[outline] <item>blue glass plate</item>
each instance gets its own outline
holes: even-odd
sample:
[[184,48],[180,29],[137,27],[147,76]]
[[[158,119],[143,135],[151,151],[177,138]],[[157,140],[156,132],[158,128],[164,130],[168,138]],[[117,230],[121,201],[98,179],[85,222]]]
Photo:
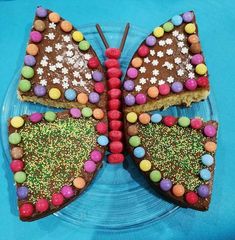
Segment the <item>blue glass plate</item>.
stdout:
[[[117,231],[117,230],[143,227],[156,221],[166,221],[179,207],[164,200],[156,193],[151,189],[129,157],[127,156],[124,164],[114,165],[110,165],[104,158],[104,163],[96,178],[90,186],[80,197],[67,207],[54,214],[59,220],[63,220],[70,223],[87,228],[97,229],[101,231]],[[9,167],[10,158],[8,142],[7,127],[7,121],[9,117],[17,115],[28,114],[36,111],[43,112],[51,108],[36,104],[20,102],[17,98],[16,93],[18,82],[18,72],[12,81],[7,92],[2,106],[1,123],[1,138],[6,160],[5,168]],[[217,120],[215,109],[213,96],[211,95],[206,101],[194,104],[190,108],[178,107],[172,107],[162,113],[166,115],[171,114],[177,116],[186,116],[190,117],[201,116],[206,120],[213,119]],[[133,26],[130,30],[122,56],[121,63],[123,71],[125,71],[133,54],[142,40],[149,34]],[[84,26],[79,28],[90,42],[97,53],[102,62],[104,59],[104,47],[94,26],[95,25]],[[111,26],[103,26],[104,33],[112,47],[118,47],[120,43],[125,25],[121,27]],[[9,189],[11,196],[11,203],[14,214],[18,215],[14,186],[12,185]],[[60,110],[52,108],[56,111]]]

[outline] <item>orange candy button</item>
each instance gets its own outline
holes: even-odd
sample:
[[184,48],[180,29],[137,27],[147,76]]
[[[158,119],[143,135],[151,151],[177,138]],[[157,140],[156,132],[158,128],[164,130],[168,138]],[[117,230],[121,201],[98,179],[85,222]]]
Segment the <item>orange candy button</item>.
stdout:
[[86,104],[88,101],[88,96],[84,93],[79,93],[77,96],[77,101],[82,104]]
[[138,68],[142,65],[142,61],[143,62],[141,58],[137,57],[133,58],[133,60],[131,62],[132,66],[136,68]]
[[86,184],[84,179],[82,177],[78,177],[73,180],[73,184],[77,189],[81,189],[85,187],[85,183]]
[[195,34],[193,34],[188,37],[188,42],[192,44],[194,43],[198,43],[199,41],[199,39],[197,35]]
[[143,124],[148,124],[150,121],[150,115],[146,113],[143,113],[139,115],[139,121]]
[[213,142],[206,142],[205,145],[205,150],[209,152],[215,152],[216,148],[217,148],[217,144]]
[[175,196],[180,197],[184,195],[185,191],[185,190],[184,186],[180,184],[177,184],[173,186],[172,191]]
[[60,26],[63,31],[66,32],[70,32],[73,28],[72,24],[68,21],[62,21]]
[[39,49],[38,49],[37,45],[33,44],[29,44],[27,47],[26,52],[30,55],[34,56],[38,54]]
[[156,98],[159,94],[159,91],[157,87],[153,86],[151,88],[150,86],[147,92],[148,96],[152,98]]
[[94,108],[93,114],[94,118],[99,120],[102,119],[103,119],[104,115],[104,113],[102,109],[98,108],[96,108],[95,110]]
[[53,12],[49,14],[49,19],[51,22],[58,23],[60,20],[60,15],[57,13]]

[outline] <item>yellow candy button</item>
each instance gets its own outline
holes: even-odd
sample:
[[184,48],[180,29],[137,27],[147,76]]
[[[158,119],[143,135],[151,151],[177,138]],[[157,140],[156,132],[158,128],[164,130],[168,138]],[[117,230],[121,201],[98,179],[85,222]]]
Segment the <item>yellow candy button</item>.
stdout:
[[72,33],[72,37],[74,41],[79,42],[83,40],[84,39],[83,34],[79,31],[75,31]]
[[196,29],[196,27],[194,23],[188,23],[185,27],[185,32],[189,34],[191,34],[195,33]]
[[50,98],[55,100],[60,98],[61,94],[60,90],[57,88],[51,88],[49,92],[49,96]]
[[24,123],[24,119],[22,117],[18,116],[14,117],[13,117],[10,122],[10,123],[14,128],[18,128],[22,127]]
[[162,37],[164,34],[164,29],[161,27],[156,27],[153,32],[154,36],[158,38]]
[[135,123],[137,120],[137,114],[135,112],[131,112],[129,113],[128,113],[126,117],[127,121],[131,123]]
[[206,74],[207,70],[207,68],[205,64],[201,63],[202,64],[198,64],[195,69],[196,73],[200,75],[202,75]]
[[145,159],[141,161],[139,165],[140,169],[145,172],[150,170],[151,168],[151,162],[148,160]]

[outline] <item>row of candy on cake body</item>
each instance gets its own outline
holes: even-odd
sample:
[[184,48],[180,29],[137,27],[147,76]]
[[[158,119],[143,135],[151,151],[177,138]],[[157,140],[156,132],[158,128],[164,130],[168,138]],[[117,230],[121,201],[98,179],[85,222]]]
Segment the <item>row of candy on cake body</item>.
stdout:
[[[30,80],[34,75],[34,67],[36,63],[36,56],[39,51],[39,47],[36,45],[43,40],[43,32],[45,29],[45,23],[42,21],[48,16],[49,22],[56,24],[60,23],[60,27],[63,32],[70,34],[75,43],[78,43],[78,47],[81,51],[85,52],[89,50],[90,46],[89,42],[85,40],[83,35],[80,31],[74,30],[72,25],[69,21],[61,20],[59,14],[54,12],[48,13],[48,11],[42,7],[38,7],[36,12],[36,16],[41,19],[35,20],[33,27],[35,28],[30,34],[30,42],[27,47],[26,50],[27,55],[25,56],[24,61],[25,66],[23,66],[21,73],[24,79],[21,80],[19,84],[19,90],[23,92],[27,92],[31,90],[32,86]],[[77,101],[81,104],[85,104],[89,101],[91,103],[98,103],[100,99],[100,94],[104,93],[105,87],[102,81],[104,76],[100,71],[96,70],[100,64],[98,58],[94,56],[88,60],[88,67],[93,70],[92,75],[92,79],[96,82],[94,86],[95,91],[90,93],[88,97],[86,93],[78,93],[73,89],[67,89],[64,93],[64,97],[69,101]],[[47,89],[44,85],[36,84],[33,89],[34,94],[38,97],[43,97],[48,93],[49,97],[54,100],[60,99],[62,94],[59,88],[53,87],[51,89]]]
[[171,86],[167,83],[157,86],[150,86],[147,92],[147,95],[143,93],[139,93],[135,96],[129,93],[124,99],[126,105],[131,106],[135,104],[144,104],[147,102],[147,96],[152,99],[156,99],[160,95],[165,96],[171,93],[180,93],[185,89],[190,91],[194,91],[197,87],[201,87],[205,88],[209,86],[207,75],[207,68],[204,62],[204,58],[201,53],[201,49],[198,36],[196,34],[196,27],[195,23],[191,23],[194,18],[193,12],[185,12],[182,16],[178,15],[174,16],[170,21],[166,23],[161,27],[156,27],[153,32],[153,35],[148,36],[144,44],[140,46],[137,52],[138,56],[132,59],[131,64],[132,66],[127,70],[127,74],[126,79],[123,86],[125,90],[130,92],[134,90],[135,85],[133,81],[137,78],[138,74],[138,70],[141,66],[143,62],[142,58],[144,58],[150,53],[150,49],[156,45],[158,39],[164,36],[165,31],[167,33],[171,32],[174,28],[174,26],[179,26],[183,23],[187,23],[184,30],[188,35],[188,42],[190,45],[190,51],[194,54],[191,59],[191,63],[195,66],[195,72],[201,76],[196,79],[187,79],[184,84],[184,85],[179,81],[174,82]]
[[[201,161],[205,168],[201,169],[199,173],[200,177],[203,181],[209,181],[211,178],[211,173],[208,168],[214,164],[214,157],[210,154],[215,152],[217,146],[215,142],[210,140],[216,136],[217,130],[215,126],[211,124],[206,124],[204,127],[202,120],[199,118],[190,119],[185,117],[176,118],[172,116],[163,116],[157,113],[151,115],[147,113],[143,113],[138,116],[135,112],[131,112],[126,115],[126,119],[130,124],[134,124],[137,122],[144,125],[151,123],[153,124],[157,124],[161,123],[169,127],[171,127],[177,124],[181,127],[190,127],[196,130],[201,130],[207,138],[204,148],[207,153],[201,156]],[[190,204],[195,204],[199,201],[199,197],[203,198],[207,198],[210,194],[210,188],[208,184],[201,184],[198,188],[196,192],[192,191],[185,192],[185,187],[181,184],[176,184],[173,186],[172,180],[163,178],[161,172],[158,170],[153,168],[152,163],[148,159],[144,159],[146,151],[141,145],[141,140],[138,134],[138,128],[134,125],[130,125],[127,130],[129,137],[129,143],[133,148],[133,155],[138,159],[140,159],[139,166],[140,170],[146,173],[149,173],[150,180],[154,183],[160,183],[160,189],[165,192],[172,191],[173,195],[177,197],[185,196],[185,200]]]
[[[11,150],[12,161],[10,165],[11,170],[14,174],[14,180],[18,185],[17,189],[17,193],[19,200],[25,200],[19,207],[20,215],[23,218],[31,217],[35,211],[39,213],[45,212],[52,207],[58,207],[65,203],[65,201],[75,196],[76,192],[82,190],[86,185],[85,179],[80,176],[75,177],[73,181],[72,185],[66,185],[62,186],[60,192],[56,193],[52,195],[50,200],[44,198],[38,199],[35,205],[27,201],[29,190],[27,186],[18,186],[26,182],[27,176],[24,170],[25,165],[23,159],[24,155],[24,151],[22,147],[16,146],[22,141],[20,134],[16,131],[24,126],[25,120],[23,117],[18,116],[11,118],[10,124],[12,128],[17,130],[9,135],[9,142],[13,147]],[[78,119],[82,117],[87,118],[92,117],[100,122],[95,125],[96,130],[99,135],[97,138],[97,143],[102,147],[108,145],[108,139],[105,134],[107,133],[108,126],[105,122],[101,121],[104,117],[104,112],[100,109],[93,109],[86,107],[81,110],[77,108],[73,108],[69,111],[71,118]],[[90,159],[84,162],[84,171],[89,174],[94,173],[97,167],[97,163],[101,162],[103,155],[99,150],[95,149],[90,153]],[[27,117],[28,120],[34,124],[39,124],[44,118],[48,123],[53,122],[57,119],[57,114],[49,111],[44,114],[38,113],[34,113]]]

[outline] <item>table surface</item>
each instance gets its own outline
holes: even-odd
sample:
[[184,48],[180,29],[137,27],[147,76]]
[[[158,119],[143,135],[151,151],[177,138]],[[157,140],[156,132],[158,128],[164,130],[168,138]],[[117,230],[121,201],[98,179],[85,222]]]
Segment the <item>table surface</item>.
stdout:
[[234,60],[235,50],[235,36],[234,32],[235,12],[234,1],[230,0],[217,1],[213,0],[190,0],[173,1],[169,0],[148,0],[144,1],[132,0],[96,0],[82,1],[64,0],[56,1],[0,0],[0,21],[1,25],[0,38],[0,81],[1,85],[0,102],[2,103],[6,91],[18,67],[22,61],[21,57],[26,43],[24,41],[33,18],[36,6],[40,5],[58,12],[65,18],[69,20],[76,26],[93,23],[108,24],[121,24],[128,22],[149,31],[176,14],[191,10],[196,12],[200,35],[210,74],[210,79],[215,97],[220,122],[219,141],[219,146],[217,154],[217,166],[213,194],[213,199],[210,210],[206,212],[188,211],[183,209],[159,222],[131,231],[126,230],[115,232],[109,232],[101,233],[95,230],[82,229],[64,222],[53,216],[31,223],[24,223],[19,221],[17,216],[12,214],[8,190],[11,183],[6,176],[11,174],[4,163],[5,159],[1,155],[0,188],[0,240],[23,239],[45,240],[52,239],[77,239],[82,240],[103,239],[163,239],[235,239],[235,213],[234,208],[235,200],[235,189],[233,185],[233,178],[235,170],[234,158],[231,153],[235,145],[235,125],[233,119],[235,115],[233,108],[235,103],[235,82],[233,78],[235,74]]

